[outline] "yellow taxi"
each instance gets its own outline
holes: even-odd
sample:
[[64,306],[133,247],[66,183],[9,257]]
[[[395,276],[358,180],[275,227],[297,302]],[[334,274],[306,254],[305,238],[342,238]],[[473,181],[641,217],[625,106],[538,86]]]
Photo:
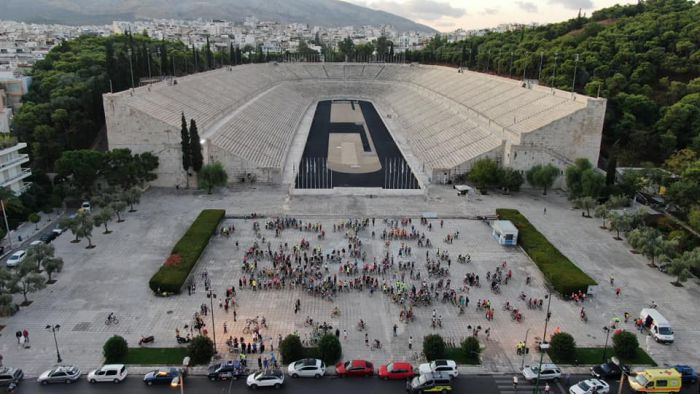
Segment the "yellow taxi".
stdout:
[[639,372],[634,376],[628,376],[628,381],[632,391],[644,393],[673,393],[680,392],[682,384],[681,381],[681,374],[675,369],[672,368],[668,369],[649,369]]

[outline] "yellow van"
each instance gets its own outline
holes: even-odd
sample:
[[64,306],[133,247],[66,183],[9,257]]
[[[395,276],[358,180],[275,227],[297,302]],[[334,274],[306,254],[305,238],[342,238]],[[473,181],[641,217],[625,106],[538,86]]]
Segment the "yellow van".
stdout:
[[681,375],[676,369],[670,368],[672,369],[648,369],[640,372],[633,376],[628,376],[628,381],[631,388],[634,392],[649,393],[673,393],[680,392],[681,388]]

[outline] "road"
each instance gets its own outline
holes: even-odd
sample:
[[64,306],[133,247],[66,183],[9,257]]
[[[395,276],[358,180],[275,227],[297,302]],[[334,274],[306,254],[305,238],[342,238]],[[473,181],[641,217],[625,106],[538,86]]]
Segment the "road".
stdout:
[[[346,394],[403,393],[405,389],[405,383],[401,381],[384,382],[376,378],[359,378],[341,379],[334,377],[326,377],[319,380],[309,379],[286,379],[284,386],[278,390],[270,389],[260,391],[300,394]],[[68,385],[62,384],[43,386],[32,380],[23,382],[17,391],[18,394],[53,393],[69,393],[73,394],[100,393],[147,394],[160,393],[178,393],[169,386],[151,387],[145,386],[140,377],[132,376],[119,385],[107,383],[91,385],[83,379],[77,383]],[[494,376],[461,376],[454,381],[453,388],[453,393],[497,394],[515,394],[511,383],[512,375],[496,375]],[[244,381],[222,382],[210,382],[204,377],[189,377],[185,383],[185,393],[204,394],[222,394],[235,393],[247,391]],[[552,384],[552,394],[567,394],[564,381]],[[533,385],[523,384],[522,379],[517,392],[524,394],[533,392]],[[699,392],[696,384],[686,388],[681,392],[687,394]],[[588,378],[588,376],[572,376],[570,381],[575,382]],[[612,383],[611,388],[611,393],[617,393],[617,383]],[[633,394],[627,387],[622,393]]]

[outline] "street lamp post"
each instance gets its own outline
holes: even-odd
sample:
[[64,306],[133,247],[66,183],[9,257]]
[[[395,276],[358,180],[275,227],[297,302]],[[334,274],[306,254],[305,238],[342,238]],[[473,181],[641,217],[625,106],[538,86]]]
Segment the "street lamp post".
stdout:
[[604,329],[602,330],[606,332],[606,337],[605,342],[603,356],[603,361],[601,362],[605,363],[606,358],[607,354],[607,348],[609,336],[611,331],[610,327],[606,326],[602,328]]
[[61,363],[62,361],[59,350],[57,342],[56,332],[60,330],[60,325],[56,324],[57,325],[47,325],[46,328],[49,331],[53,333],[55,344],[57,356],[57,363]]
[[[546,335],[547,331],[548,323],[550,319],[550,309],[552,296],[551,289],[545,297],[549,299],[548,300],[546,316],[545,320],[544,331],[542,339],[542,342],[546,342]],[[540,349],[540,357],[537,375],[535,386],[533,389],[533,393],[535,394],[539,393],[539,386],[540,376],[544,353],[544,349]]]
[[130,48],[128,51],[129,58],[129,62],[131,79],[131,83],[132,91],[134,90],[134,78],[132,60],[132,52]]
[[207,296],[210,300],[212,327],[213,342],[214,348],[214,352],[217,353],[217,347],[215,331],[215,327],[214,308],[213,299],[216,298],[216,293],[214,293],[214,291],[210,289],[207,294]]

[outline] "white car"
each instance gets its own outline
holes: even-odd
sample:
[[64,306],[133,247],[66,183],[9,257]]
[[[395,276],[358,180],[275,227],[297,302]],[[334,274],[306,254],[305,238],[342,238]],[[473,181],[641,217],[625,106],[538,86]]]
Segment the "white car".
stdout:
[[277,369],[268,369],[250,374],[247,378],[246,383],[249,388],[255,389],[259,387],[270,387],[279,388],[283,385],[284,381],[284,375],[281,370]]
[[26,251],[22,250],[19,250],[10,256],[6,262],[7,267],[15,267],[22,263],[26,256]]
[[429,363],[420,364],[418,368],[419,374],[428,374],[432,372],[441,372],[447,374],[452,378],[456,378],[459,374],[456,362],[452,360],[445,360],[439,359],[433,361]]
[[91,203],[87,201],[85,201],[81,204],[81,208],[79,208],[85,212],[90,213],[91,211]]
[[294,378],[303,377],[312,377],[319,378],[324,376],[326,367],[324,363],[318,359],[307,358],[309,359],[304,359],[291,363],[288,367],[288,375]]
[[[539,373],[539,380],[556,380],[560,378],[561,374],[561,370],[554,364],[545,363],[541,365],[541,369]],[[527,366],[523,369],[522,373],[524,377],[527,381],[532,381],[538,378],[538,365],[532,366]]]
[[569,393],[572,394],[607,394],[610,390],[608,383],[602,380],[598,379],[589,379],[580,382],[574,385],[569,388]]
[[92,383],[103,382],[108,382],[119,383],[123,381],[127,376],[127,370],[124,364],[107,364],[96,370],[94,370],[88,373],[87,378],[88,382]]

